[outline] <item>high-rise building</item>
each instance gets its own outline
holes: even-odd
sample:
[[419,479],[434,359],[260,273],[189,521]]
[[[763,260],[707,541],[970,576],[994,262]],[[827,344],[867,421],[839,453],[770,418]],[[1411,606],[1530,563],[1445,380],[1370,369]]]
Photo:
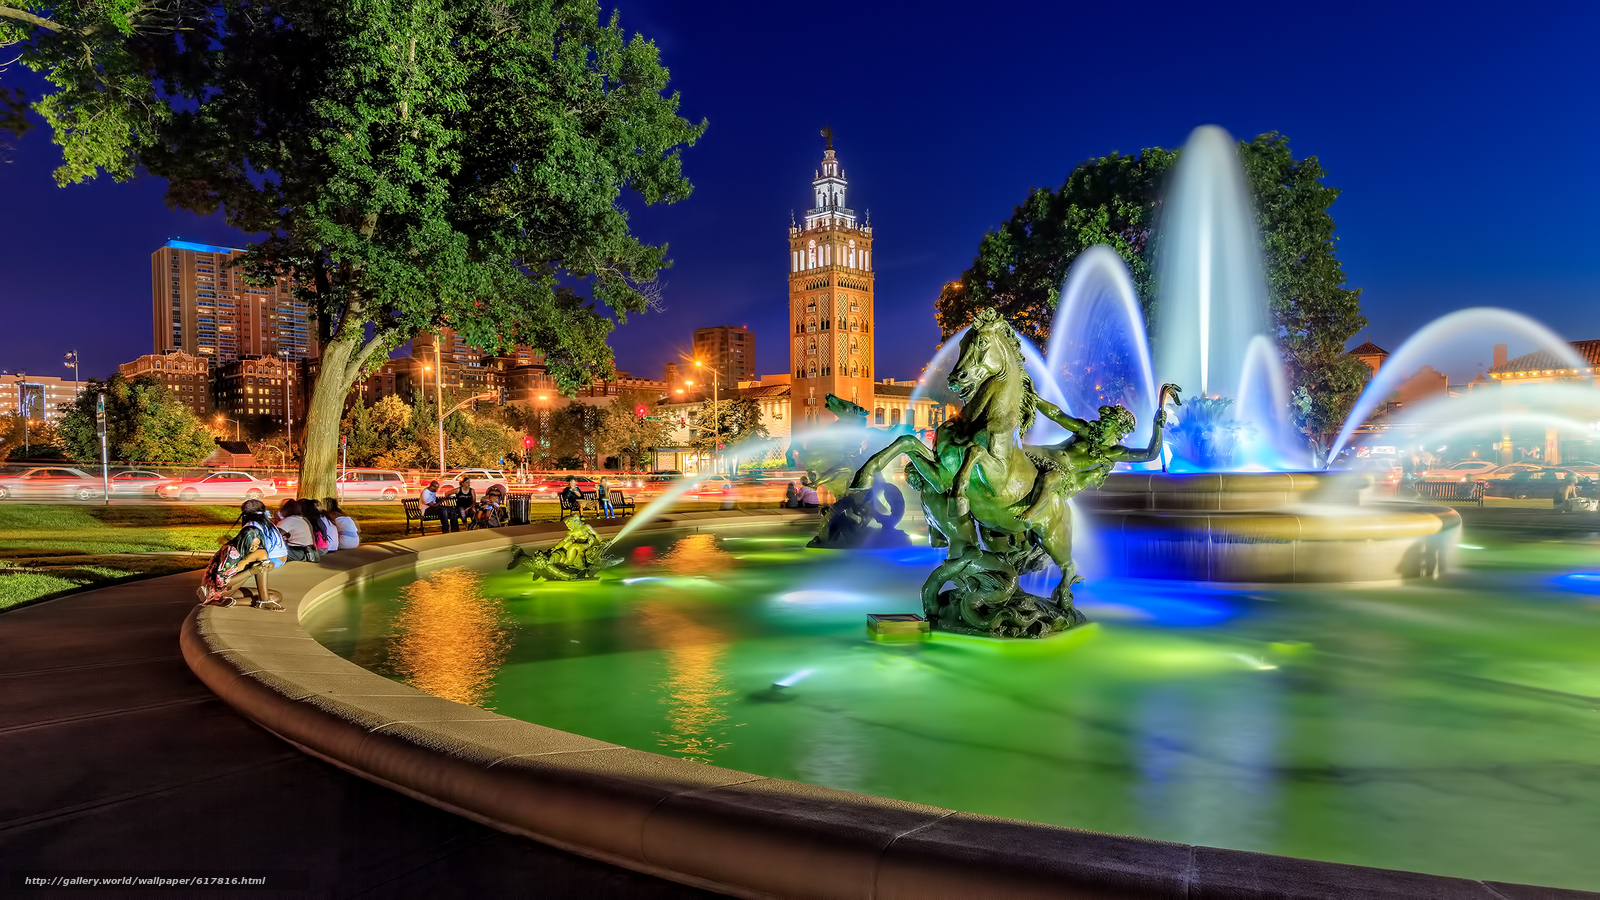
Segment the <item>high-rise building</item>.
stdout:
[[872,333],[874,326],[872,250],[873,234],[869,219],[858,224],[854,211],[846,206],[847,178],[835,155],[831,133],[826,133],[827,143],[822,163],[813,180],[814,207],[805,212],[802,226],[791,221],[789,232],[790,251],[789,301],[791,326],[792,422],[797,430],[834,420],[823,402],[829,392],[869,409],[874,409],[874,353]]
[[128,363],[121,364],[118,369],[122,375],[131,380],[147,375],[155,377],[163,383],[199,416],[206,416],[211,410],[210,360],[206,357],[175,351],[165,353],[144,355]]
[[[738,382],[756,379],[755,346],[753,333],[746,327],[731,325],[719,325],[695,330],[693,341],[693,358],[703,366],[716,369],[723,385],[733,388]],[[700,374],[708,377],[707,373]]]
[[218,363],[240,358],[285,355],[293,360],[318,356],[313,313],[307,305],[294,297],[288,278],[280,278],[270,286],[251,285],[231,263],[241,250],[172,239],[151,255],[155,354],[176,351],[201,356]]
[[217,413],[244,422],[246,430],[259,427],[280,428],[285,425],[285,409],[297,435],[305,416],[302,366],[296,361],[286,362],[278,357],[249,357],[229,361],[217,367],[213,374],[213,390]]

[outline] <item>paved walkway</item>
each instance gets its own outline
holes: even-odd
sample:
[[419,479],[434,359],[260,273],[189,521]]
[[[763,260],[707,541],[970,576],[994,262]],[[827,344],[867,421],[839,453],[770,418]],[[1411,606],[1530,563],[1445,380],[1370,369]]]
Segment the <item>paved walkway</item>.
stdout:
[[306,891],[184,892],[181,896],[318,897],[706,897],[705,893],[575,856],[462,819],[352,776],[306,755],[232,712],[192,675],[179,655],[177,628],[192,607],[199,572],[98,589],[0,614],[0,841],[0,892],[8,896],[58,892],[16,890],[10,882],[18,870],[265,871],[304,873]]

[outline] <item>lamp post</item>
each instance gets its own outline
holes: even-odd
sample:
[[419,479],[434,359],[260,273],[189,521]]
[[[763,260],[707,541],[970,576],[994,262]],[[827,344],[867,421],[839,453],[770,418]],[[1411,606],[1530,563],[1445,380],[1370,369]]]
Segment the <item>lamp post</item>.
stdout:
[[231,423],[235,425],[236,434],[235,439],[237,443],[240,439],[240,426],[239,421],[228,418],[220,414],[215,417],[219,423]]
[[285,419],[286,429],[285,436],[287,448],[292,448],[292,409],[290,387],[289,352],[285,349],[279,351],[283,366],[283,377],[285,389],[284,401],[285,405]]
[[31,405],[26,402],[25,395],[25,373],[19,370],[15,384],[17,388],[18,404],[17,408],[20,415],[25,447],[25,455],[31,452],[29,440],[29,433]]
[[440,361],[439,339],[436,335],[433,343],[435,376],[434,380],[436,397],[436,411],[438,415],[437,425],[439,472],[442,479],[445,475],[444,436],[443,426],[444,414],[442,403],[442,368]]
[[719,370],[715,367],[705,367],[700,360],[696,359],[693,364],[698,368],[709,368],[713,378],[713,391],[712,414],[715,431],[713,436],[712,461],[714,471],[718,469],[718,453],[721,443],[722,424],[720,420],[720,403],[719,394],[720,390],[719,377]]
[[77,351],[69,351],[64,358],[64,364],[73,368],[74,372],[75,398],[77,392],[80,388],[79,365],[79,356]]

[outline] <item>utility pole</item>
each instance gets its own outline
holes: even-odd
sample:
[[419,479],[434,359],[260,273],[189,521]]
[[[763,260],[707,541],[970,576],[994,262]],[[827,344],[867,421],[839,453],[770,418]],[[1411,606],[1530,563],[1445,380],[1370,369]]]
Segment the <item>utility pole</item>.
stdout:
[[283,374],[285,390],[285,399],[286,448],[292,449],[292,410],[290,386],[289,353],[287,349],[279,351],[283,366]]
[[719,456],[718,452],[722,443],[722,424],[720,418],[720,396],[719,370],[716,366],[706,367],[697,358],[694,362],[695,367],[709,368],[713,377],[713,390],[712,415],[715,428],[712,459],[713,468],[715,472],[719,467]]

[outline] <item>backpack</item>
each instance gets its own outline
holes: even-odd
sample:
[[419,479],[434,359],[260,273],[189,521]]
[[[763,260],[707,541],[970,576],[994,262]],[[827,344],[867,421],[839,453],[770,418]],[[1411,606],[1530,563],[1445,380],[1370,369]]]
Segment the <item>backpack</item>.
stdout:
[[312,526],[314,533],[314,545],[319,552],[325,552],[331,549],[337,549],[330,546],[327,530],[323,526],[323,521],[316,521]]

